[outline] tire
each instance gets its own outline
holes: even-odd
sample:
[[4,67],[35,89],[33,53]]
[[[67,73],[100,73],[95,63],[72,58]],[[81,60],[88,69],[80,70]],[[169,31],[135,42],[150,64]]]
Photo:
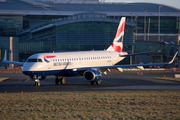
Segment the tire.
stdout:
[[37,82],[37,86],[40,86],[40,82]]
[[96,83],[93,81],[91,81],[91,85],[94,85]]
[[34,86],[35,85],[36,86],[40,86],[40,82],[35,82]]
[[60,81],[63,86],[65,83],[65,78],[61,78]]
[[60,82],[58,78],[56,78],[55,81],[56,84],[59,84]]
[[97,83],[95,84],[100,85],[101,84],[101,80],[95,82]]

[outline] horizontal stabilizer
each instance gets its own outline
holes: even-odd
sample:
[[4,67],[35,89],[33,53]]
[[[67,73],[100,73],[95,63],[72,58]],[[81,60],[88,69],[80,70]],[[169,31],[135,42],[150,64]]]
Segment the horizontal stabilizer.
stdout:
[[154,53],[152,52],[140,52],[142,53],[137,53],[127,54],[123,55],[119,54],[119,57],[125,57],[130,56],[141,55],[145,54],[143,55],[152,55]]

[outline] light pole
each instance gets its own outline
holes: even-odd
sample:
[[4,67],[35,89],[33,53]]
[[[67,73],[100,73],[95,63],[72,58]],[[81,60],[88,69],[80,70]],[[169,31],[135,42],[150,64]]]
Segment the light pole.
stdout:
[[[133,59],[131,55],[130,57],[130,62],[131,66],[133,62]],[[129,13],[131,14],[131,24],[133,21],[133,13]],[[134,52],[134,42],[132,45],[132,55]],[[131,31],[134,32],[134,30]]]
[[[138,16],[136,16],[134,21],[135,21],[137,27],[137,25],[137,20]],[[137,28],[136,29],[136,39],[134,40],[137,40]]]
[[160,8],[163,6],[158,6],[159,10],[158,25],[158,41],[160,41]]
[[148,10],[144,10],[144,41],[146,41],[146,11]]
[[131,22],[133,22],[133,13],[129,13],[131,14]]

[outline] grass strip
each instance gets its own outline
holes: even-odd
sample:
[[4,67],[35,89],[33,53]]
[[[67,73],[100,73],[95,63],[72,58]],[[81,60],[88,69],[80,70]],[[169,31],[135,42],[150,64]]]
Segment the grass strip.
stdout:
[[25,119],[29,120],[33,119],[37,120],[48,119],[71,119],[78,120],[82,119],[87,120],[91,119],[94,120],[102,120],[109,119],[114,120],[121,119],[119,120],[130,119],[143,119],[141,120],[148,119],[164,119],[171,120],[180,119],[180,91],[111,91],[107,92],[50,92],[28,93],[0,93],[0,119],[2,120],[21,119]]

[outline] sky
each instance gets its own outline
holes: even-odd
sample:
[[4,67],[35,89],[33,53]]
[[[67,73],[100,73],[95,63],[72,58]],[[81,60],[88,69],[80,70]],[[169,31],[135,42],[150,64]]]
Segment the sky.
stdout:
[[170,6],[180,9],[180,0],[105,0],[108,2],[145,2],[158,3]]

